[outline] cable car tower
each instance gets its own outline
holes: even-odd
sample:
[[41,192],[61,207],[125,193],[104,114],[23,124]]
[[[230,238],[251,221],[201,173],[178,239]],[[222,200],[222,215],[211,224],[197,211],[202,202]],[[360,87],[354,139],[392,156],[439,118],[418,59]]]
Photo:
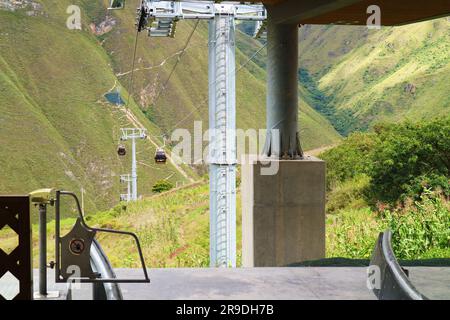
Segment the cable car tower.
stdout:
[[137,182],[137,172],[136,149],[136,139],[147,139],[146,129],[134,128],[121,128],[121,141],[132,140],[132,162],[131,175],[122,175],[120,178],[121,183],[127,183],[127,195],[121,195],[121,201],[135,201],[138,199]]
[[[210,167],[210,263],[211,267],[236,267],[236,177],[237,151],[235,130],[236,126],[236,101],[235,78],[236,73],[235,56],[235,28],[236,20],[241,20],[261,22],[266,20],[266,10],[262,4],[239,4],[235,2],[195,1],[171,1],[143,0],[141,6],[138,10],[137,25],[138,31],[148,30],[149,36],[154,37],[174,37],[177,24],[180,19],[201,19],[209,21],[209,105],[210,147],[208,160]],[[257,27],[264,27],[264,23],[258,23]]]
[[127,186],[127,193],[125,194],[121,194],[120,197],[120,201],[130,202],[131,200],[131,185],[132,179],[130,174],[125,174],[127,175],[121,175],[120,178],[120,183],[125,184],[126,182]]

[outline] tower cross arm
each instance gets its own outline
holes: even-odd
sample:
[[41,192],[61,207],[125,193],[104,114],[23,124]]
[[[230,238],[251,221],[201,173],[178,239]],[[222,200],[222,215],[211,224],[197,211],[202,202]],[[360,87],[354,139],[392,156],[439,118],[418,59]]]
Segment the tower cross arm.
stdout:
[[145,0],[143,3],[143,7],[150,20],[161,19],[174,19],[178,20],[183,19],[213,19],[215,15],[219,14],[228,15],[233,15],[238,20],[245,20],[262,21],[267,18],[265,7],[261,4],[256,4],[252,5],[228,3],[224,2],[216,3],[213,1],[165,1]]
[[122,141],[126,141],[130,139],[146,139],[147,137],[147,131],[146,129],[138,128],[122,128],[121,131],[121,139]]

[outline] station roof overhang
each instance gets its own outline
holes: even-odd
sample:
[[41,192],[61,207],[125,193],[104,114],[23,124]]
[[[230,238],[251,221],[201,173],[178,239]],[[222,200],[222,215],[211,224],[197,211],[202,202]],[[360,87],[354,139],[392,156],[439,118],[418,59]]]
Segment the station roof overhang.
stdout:
[[381,11],[381,25],[388,26],[403,25],[448,16],[450,15],[450,0],[431,0],[427,1],[419,0],[263,0],[250,2],[263,2],[270,11],[271,18],[276,23],[318,24],[357,25],[366,25],[368,16],[367,8],[372,5],[376,5],[380,7]]

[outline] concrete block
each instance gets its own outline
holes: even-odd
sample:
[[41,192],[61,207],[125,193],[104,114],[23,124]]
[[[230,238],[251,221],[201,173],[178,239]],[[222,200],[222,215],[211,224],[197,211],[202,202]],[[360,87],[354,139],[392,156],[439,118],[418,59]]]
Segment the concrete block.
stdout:
[[[321,259],[325,257],[325,180],[326,166],[324,161],[311,156],[307,156],[302,160],[247,159],[242,165],[242,214],[243,250],[242,257],[243,267],[278,267],[309,260]],[[269,166],[278,166],[276,173],[271,175],[261,174],[261,169]]]

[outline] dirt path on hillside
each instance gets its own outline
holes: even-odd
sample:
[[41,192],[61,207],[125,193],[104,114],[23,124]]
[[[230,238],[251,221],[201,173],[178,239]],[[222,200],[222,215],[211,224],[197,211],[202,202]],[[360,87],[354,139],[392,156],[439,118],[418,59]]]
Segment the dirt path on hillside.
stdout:
[[[177,56],[181,55],[184,51],[182,50],[179,51],[174,53],[167,57],[159,64],[141,68],[135,68],[134,71],[135,72],[153,70],[151,69],[162,68],[167,62],[167,61]],[[122,77],[131,73],[133,71],[132,70],[116,74],[117,77]]]
[[316,157],[320,155],[322,153],[337,146],[339,144],[333,144],[331,145],[325,146],[318,148],[306,151],[304,152],[307,154]]
[[[195,180],[188,175],[178,164],[176,164],[172,157],[167,152],[166,155],[169,162],[173,165],[176,170],[191,183],[195,183]],[[127,118],[135,127],[145,129],[145,128],[142,124],[131,111],[130,109],[123,108],[123,110]],[[160,145],[153,140],[150,135],[147,135],[147,139],[154,145],[156,149],[160,148]]]

